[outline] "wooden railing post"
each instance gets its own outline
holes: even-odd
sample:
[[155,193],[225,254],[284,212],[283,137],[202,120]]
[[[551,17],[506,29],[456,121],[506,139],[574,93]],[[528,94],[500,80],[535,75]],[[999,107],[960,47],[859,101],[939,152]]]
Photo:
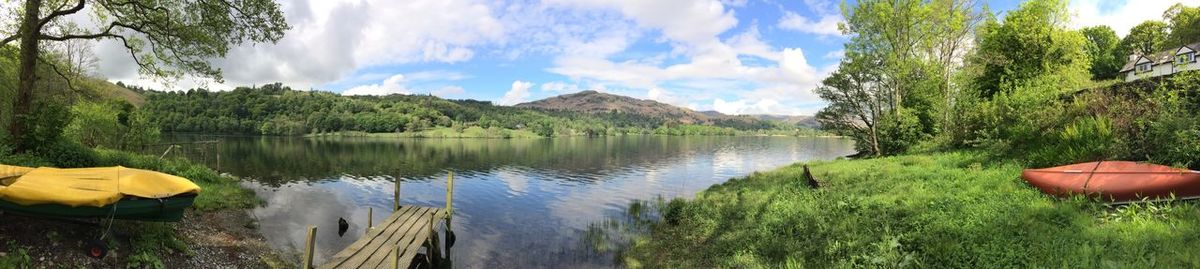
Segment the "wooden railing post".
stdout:
[[391,255],[392,268],[395,269],[400,269],[400,250],[399,245],[394,245],[390,257]]
[[438,254],[438,248],[436,240],[435,229],[435,224],[437,220],[437,215],[434,213],[430,213],[430,217],[429,232],[431,236],[427,237],[428,247],[426,254],[427,264],[433,265],[433,259],[438,258],[434,256]]
[[309,226],[309,229],[307,235],[305,251],[302,268],[305,269],[309,269],[313,268],[313,262],[315,239],[316,232],[317,226]]
[[394,196],[393,211],[396,211],[400,209],[400,203],[399,199],[400,195],[400,179],[398,175],[394,180]]
[[454,176],[453,171],[450,171],[448,175],[448,179],[446,197],[446,212],[447,218],[452,215],[453,209],[453,205],[452,201],[453,197],[454,181]]
[[373,219],[373,207],[368,207],[368,215],[366,225],[365,233],[368,234],[373,228],[373,223],[372,225]]

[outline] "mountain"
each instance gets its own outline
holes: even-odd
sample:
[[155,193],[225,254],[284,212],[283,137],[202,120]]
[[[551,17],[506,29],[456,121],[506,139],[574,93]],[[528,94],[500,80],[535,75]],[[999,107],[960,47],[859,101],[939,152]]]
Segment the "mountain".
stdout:
[[651,100],[636,99],[631,97],[597,92],[589,90],[575,93],[557,96],[535,101],[518,104],[515,107],[590,113],[602,113],[615,112],[635,114],[651,117],[674,120],[682,123],[693,124],[711,123],[714,119],[707,115],[688,109],[682,108]]
[[746,115],[748,116],[763,120],[774,121],[778,121],[790,124],[812,128],[819,128],[819,124],[813,116],[799,115],[794,116],[790,115],[779,115],[759,114],[754,115]]
[[515,105],[516,107],[591,113],[601,113],[616,112],[636,114],[648,117],[664,119],[690,124],[709,124],[732,127],[746,127],[755,126],[762,127],[770,124],[765,121],[774,121],[814,128],[818,126],[812,116],[752,115],[729,115],[714,111],[696,111],[651,100],[647,100],[593,91],[583,91]]

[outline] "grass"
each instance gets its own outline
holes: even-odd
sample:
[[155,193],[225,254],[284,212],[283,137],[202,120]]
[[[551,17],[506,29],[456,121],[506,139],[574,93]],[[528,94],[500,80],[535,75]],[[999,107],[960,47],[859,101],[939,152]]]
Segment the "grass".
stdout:
[[1007,267],[1122,268],[1200,268],[1200,206],[1189,201],[1110,207],[1079,198],[1063,200],[1047,197],[1017,178],[1023,166],[1015,162],[995,161],[974,153],[955,152],[861,160],[845,160],[811,163],[811,169],[823,185],[820,189],[809,189],[804,183],[800,164],[729,181],[700,193],[693,201],[677,200],[659,205],[660,215],[648,234],[635,239],[621,256],[627,267],[672,268],[787,268],[912,267],[989,268]]

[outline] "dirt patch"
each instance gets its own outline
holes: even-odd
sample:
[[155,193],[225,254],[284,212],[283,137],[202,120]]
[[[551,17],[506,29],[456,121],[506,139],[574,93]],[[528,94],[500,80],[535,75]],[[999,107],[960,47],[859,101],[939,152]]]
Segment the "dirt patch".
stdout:
[[[106,237],[110,251],[105,259],[95,259],[85,255],[84,246],[88,241],[99,238],[105,228],[95,220],[66,221],[31,217],[12,214],[1,214],[0,219],[0,258],[12,258],[16,255],[27,255],[35,268],[125,268],[127,264],[138,262],[139,257],[131,257],[133,246],[130,241],[144,226],[134,222],[117,221]],[[158,257],[164,268],[281,268],[294,266],[281,260],[279,253],[271,248],[256,230],[257,223],[245,210],[224,210],[209,212],[189,210],[182,221],[168,224],[185,246],[182,252],[167,246],[161,246]]]

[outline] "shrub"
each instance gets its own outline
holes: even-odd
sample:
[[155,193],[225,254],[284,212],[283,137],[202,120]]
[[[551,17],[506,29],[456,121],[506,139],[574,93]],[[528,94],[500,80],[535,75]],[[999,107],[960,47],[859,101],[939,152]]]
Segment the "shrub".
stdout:
[[61,139],[42,146],[37,149],[36,154],[42,159],[57,167],[65,168],[80,167],[86,167],[97,166],[98,160],[95,151],[77,142]]
[[1116,143],[1112,128],[1111,121],[1107,118],[1095,116],[1089,116],[1078,119],[1060,131],[1054,136],[1042,147],[1033,152],[1029,158],[1031,166],[1048,166],[1062,164],[1109,159],[1116,156],[1113,150]]

